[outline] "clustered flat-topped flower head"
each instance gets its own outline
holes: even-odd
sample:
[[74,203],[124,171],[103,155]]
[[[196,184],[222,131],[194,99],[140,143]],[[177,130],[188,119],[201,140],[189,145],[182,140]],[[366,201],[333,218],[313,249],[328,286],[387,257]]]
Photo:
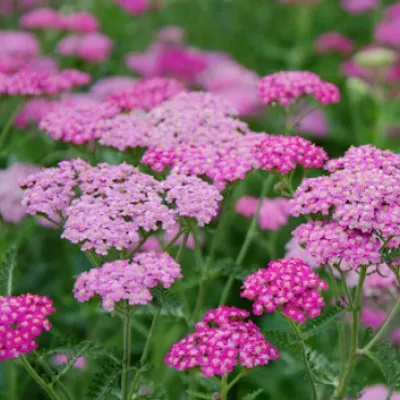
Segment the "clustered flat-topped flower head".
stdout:
[[22,28],[29,29],[41,29],[45,30],[49,29],[56,30],[66,30],[80,32],[82,33],[95,31],[99,29],[99,23],[94,15],[87,12],[81,11],[64,15],[51,8],[38,8],[23,15],[20,19],[19,23]]
[[0,361],[10,359],[17,358],[21,355],[37,349],[38,345],[34,340],[45,330],[50,330],[51,325],[47,317],[55,311],[52,300],[44,296],[28,294],[17,296],[10,296],[4,297],[0,296]]
[[356,229],[368,234],[378,233],[381,238],[386,239],[400,236],[398,228],[400,221],[400,156],[390,152],[376,149],[371,146],[362,146],[348,150],[344,157],[328,162],[326,168],[331,171],[331,175],[315,178],[305,179],[297,189],[294,197],[291,201],[292,214],[296,216],[306,214],[320,213],[324,216],[332,215],[333,219],[346,229]]
[[104,103],[94,104],[68,106],[59,106],[53,111],[46,114],[41,120],[38,128],[42,130],[54,139],[78,145],[93,141],[101,136],[103,130],[103,126],[113,117],[119,113],[119,108],[110,104]]
[[350,54],[353,50],[354,44],[352,40],[341,34],[337,32],[327,32],[317,37],[316,42],[316,50],[319,54],[323,54],[335,52],[342,54]]
[[69,91],[75,87],[85,85],[90,82],[90,76],[83,72],[75,70],[64,70],[60,72],[50,72],[40,71],[36,69],[29,68],[25,68],[9,75],[2,75],[0,85],[0,94],[14,96],[18,95],[23,96],[29,96],[52,95],[65,91]]
[[258,168],[269,171],[276,171],[282,174],[286,174],[300,165],[306,168],[321,168],[328,157],[327,153],[320,147],[305,139],[298,136],[290,136],[279,135],[275,136],[266,136],[261,142],[256,144],[252,150],[253,155]]
[[[129,249],[140,240],[140,231],[148,232],[160,229],[168,230],[175,228],[177,221],[180,217],[194,218],[200,226],[208,223],[217,212],[221,196],[215,187],[195,177],[182,177],[174,175],[161,183],[154,178],[125,163],[115,166],[103,163],[93,167],[79,159],[60,163],[58,168],[46,169],[40,173],[29,177],[21,185],[26,190],[23,201],[29,214],[45,215],[56,221],[61,218],[65,222],[62,236],[72,242],[80,244],[83,251],[92,250],[99,254],[107,254],[112,247],[118,250]],[[193,205],[193,198],[198,199]]]
[[333,266],[340,266],[344,270],[356,269],[363,266],[380,263],[381,255],[379,251],[381,244],[379,239],[369,234],[365,234],[358,230],[350,230],[342,227],[340,224],[333,221],[311,221],[297,227],[292,233],[297,240],[313,258],[318,266],[322,266],[326,265]]
[[169,351],[165,359],[166,364],[181,371],[196,368],[200,368],[203,376],[210,377],[218,375],[224,376],[230,373],[236,365],[248,368],[264,365],[279,357],[279,353],[277,349],[265,340],[257,325],[246,319],[250,316],[247,311],[231,307],[221,306],[217,309],[208,311],[203,320],[195,325],[195,332],[173,345]]
[[304,96],[312,96],[318,102],[324,105],[340,102],[340,93],[338,88],[334,84],[324,81],[317,75],[311,72],[305,71],[285,71],[268,75],[260,80],[259,85],[259,89],[262,102],[267,105],[277,103],[283,107],[289,106],[299,99]]
[[149,304],[153,299],[151,289],[160,286],[168,288],[173,284],[176,279],[182,278],[181,268],[168,253],[143,252],[135,255],[133,261],[125,260],[119,260],[107,263],[99,268],[93,268],[87,272],[83,272],[77,279],[73,290],[75,298],[81,302],[85,302],[95,296],[99,296],[102,300],[102,306],[107,311],[114,311],[116,305],[122,301],[127,301],[132,306]]
[[313,272],[311,266],[299,259],[295,258],[285,258],[268,263],[268,269],[261,269],[247,277],[243,284],[241,297],[247,298],[253,301],[253,314],[260,315],[264,312],[271,313],[279,310],[288,318],[300,323],[305,322],[307,318],[315,318],[321,314],[321,310],[325,303],[320,292],[322,290],[327,290],[328,284],[319,278],[317,274]]
[[110,95],[107,101],[125,111],[129,111],[134,109],[138,109],[148,111],[158,106],[182,92],[186,92],[186,87],[180,82],[174,79],[156,77],[154,78],[144,79],[134,84],[129,89],[123,89]]

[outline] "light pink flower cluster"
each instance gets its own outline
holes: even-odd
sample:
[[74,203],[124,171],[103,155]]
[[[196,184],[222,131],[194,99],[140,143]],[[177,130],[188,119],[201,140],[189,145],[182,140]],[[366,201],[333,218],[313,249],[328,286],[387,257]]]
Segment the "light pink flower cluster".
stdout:
[[[261,205],[259,212],[258,223],[262,230],[270,230],[274,231],[278,230],[283,226],[287,224],[289,217],[289,203],[288,199],[282,198],[276,198],[274,199],[263,199]],[[236,212],[247,217],[251,217],[255,215],[260,199],[250,196],[242,196],[236,203]]]
[[162,104],[167,100],[171,99],[181,92],[185,92],[186,90],[185,86],[181,83],[173,79],[169,79],[160,77],[145,79],[138,82],[133,85],[128,89],[124,89],[115,93],[111,94],[108,100],[111,104],[118,106],[122,110],[128,111],[134,109],[140,109],[148,111]]
[[332,218],[337,221],[345,229],[358,229],[365,233],[371,234],[376,231],[385,238],[400,236],[398,229],[400,221],[400,197],[399,193],[400,171],[400,156],[389,151],[383,151],[369,145],[352,148],[346,152],[345,156],[336,160],[332,160],[327,163],[326,168],[331,171],[331,175],[315,178],[305,179],[297,189],[291,204],[293,215],[320,213],[325,216],[332,214]]
[[[310,135],[314,137],[324,137],[328,135],[329,129],[329,124],[327,119],[323,111],[319,109],[312,110],[308,109],[307,115],[303,116],[298,115],[294,120],[293,123],[297,125],[297,130],[302,133]],[[304,110],[300,113],[303,115]]]
[[285,245],[285,258],[296,258],[300,259],[311,266],[313,268],[317,267],[318,266],[315,260],[310,253],[299,244],[298,240],[294,237],[292,237],[289,242]]
[[57,94],[64,91],[68,91],[77,86],[82,86],[90,82],[90,76],[83,72],[75,70],[64,70],[58,73],[44,72],[28,68],[30,69],[22,69],[10,75],[4,76],[1,77],[0,88],[0,94],[15,96],[29,96],[52,95]]
[[20,19],[19,23],[22,28],[31,29],[41,29],[45,30],[49,29],[58,30],[67,30],[81,32],[92,32],[98,30],[99,24],[95,16],[87,12],[78,12],[65,15],[59,13],[55,10],[50,8],[40,8],[31,11],[23,15]]
[[162,184],[149,175],[140,172],[135,168],[126,164],[122,164],[118,166],[111,166],[104,163],[86,170],[79,175],[82,196],[74,200],[66,210],[67,219],[62,236],[73,243],[80,243],[82,251],[93,250],[100,254],[106,254],[113,247],[120,251],[128,248],[135,242],[139,241],[139,230],[149,231],[156,230],[160,227],[167,229],[175,225],[175,212],[165,205],[161,196],[163,192]]
[[297,165],[301,165],[305,168],[321,168],[328,158],[327,154],[322,148],[303,138],[296,136],[290,136],[278,135],[276,136],[267,136],[259,143],[255,145],[252,151],[258,168],[269,171],[276,171],[282,174],[286,174],[297,167]]
[[0,361],[17,358],[21,355],[37,349],[38,345],[34,340],[45,330],[50,330],[51,325],[47,317],[55,311],[52,300],[44,296],[27,294],[19,296],[14,296],[0,297]]
[[385,311],[366,306],[362,308],[361,313],[361,322],[365,325],[372,328],[374,330],[376,330],[381,327],[381,326],[385,321],[387,317],[388,313]]
[[36,125],[45,115],[52,111],[56,109],[57,106],[55,102],[41,98],[35,98],[28,101],[23,107],[16,118],[13,125],[21,129],[26,129],[29,125],[34,124]]
[[257,325],[246,319],[250,316],[247,311],[231,307],[222,306],[216,309],[208,311],[203,320],[195,325],[195,331],[182,340],[174,344],[169,351],[165,359],[166,364],[181,371],[200,367],[203,377],[224,376],[230,373],[237,364],[245,368],[251,368],[267,364],[280,356],[277,349],[265,340]]
[[0,171],[0,214],[5,222],[16,223],[22,221],[26,213],[26,208],[21,203],[23,196],[23,192],[18,185],[19,180],[23,179],[32,174],[40,171],[40,167],[35,165],[19,163],[15,163],[7,169]]
[[151,3],[152,0],[115,0],[115,2],[121,6],[127,13],[134,15],[139,15],[149,10]]
[[321,314],[321,310],[325,303],[320,291],[328,289],[328,284],[324,281],[319,279],[318,275],[312,271],[312,267],[300,259],[292,258],[285,258],[268,263],[268,269],[261,269],[247,277],[243,284],[241,297],[247,298],[253,301],[253,313],[260,316],[264,312],[271,313],[277,310],[281,311],[288,318],[300,323],[305,322],[307,318],[315,318]]
[[[52,360],[54,364],[58,366],[67,365],[74,356],[72,353],[71,355],[64,353],[60,353],[62,354],[57,354],[52,357]],[[79,369],[85,369],[87,365],[87,360],[85,357],[81,356],[79,357],[78,357],[74,363],[73,367]]]
[[39,124],[39,129],[43,131],[56,140],[60,140],[66,142],[70,142],[77,145],[93,141],[101,136],[102,129],[109,119],[120,113],[118,108],[107,103],[102,104],[97,104],[57,107],[55,111],[46,114],[41,120]]
[[26,32],[12,31],[3,30],[5,31],[0,31],[0,41],[2,45],[0,49],[0,73],[11,73],[16,71],[38,56],[40,51],[40,47],[39,43],[34,35]]
[[85,302],[95,296],[99,296],[102,300],[102,305],[105,311],[114,311],[115,305],[122,301],[127,301],[129,305],[134,306],[147,304],[153,300],[151,289],[160,286],[168,288],[173,284],[176,279],[182,278],[181,268],[168,253],[160,253],[150,252],[148,253],[139,253],[135,255],[132,262],[128,260],[120,260],[107,263],[99,268],[93,268],[87,272],[83,272],[77,279],[73,289],[74,297],[80,302]]
[[376,296],[381,297],[382,292],[389,293],[391,292],[395,294],[396,292],[397,279],[393,271],[389,268],[387,264],[380,264],[376,266],[374,272],[369,270],[364,282],[363,289],[363,295],[367,297],[371,297]]
[[324,81],[317,75],[311,72],[305,71],[285,71],[269,75],[261,79],[259,83],[259,89],[262,102],[267,105],[277,103],[283,107],[289,106],[297,100],[304,96],[312,96],[318,102],[324,105],[340,102],[340,94],[339,90],[334,84]]
[[114,76],[109,76],[99,80],[94,83],[90,89],[90,93],[94,96],[100,100],[104,100],[108,97],[115,93],[125,89],[132,86],[137,83],[137,79],[129,76],[117,75],[112,75]]
[[222,196],[216,188],[199,178],[194,176],[187,176],[172,174],[162,183],[166,193],[166,202],[170,204],[174,204],[174,208],[180,217],[194,218],[199,226],[203,226],[208,223],[218,214],[219,206]]
[[70,35],[61,40],[58,44],[56,51],[63,56],[73,56],[92,63],[97,63],[105,61],[109,56],[113,46],[113,41],[107,36],[98,32],[93,32],[82,35]]
[[27,213],[32,215],[37,214],[43,214],[48,216],[53,219],[57,219],[60,215],[65,216],[66,210],[75,196],[75,189],[79,182],[79,176],[82,171],[91,167],[87,163],[81,160],[62,161],[56,168],[47,168],[38,173],[28,176],[25,180],[20,182],[21,188],[25,190],[22,202],[22,205],[27,207]]
[[352,40],[339,33],[335,32],[328,32],[317,37],[315,45],[316,47],[316,51],[320,54],[324,54],[328,53],[335,52],[342,54],[348,54],[352,52],[354,45]]
[[292,234],[297,240],[315,260],[316,264],[320,266],[328,265],[332,266],[339,265],[344,270],[356,269],[361,266],[379,263],[381,259],[381,255],[379,251],[381,244],[378,238],[361,232],[357,230],[351,230],[344,228],[338,223],[331,221],[311,221],[297,227]]
[[400,392],[391,393],[393,392],[387,387],[383,385],[376,385],[374,386],[370,386],[366,388],[365,389],[362,394],[359,400],[373,400],[384,399],[388,397],[390,392],[391,400],[400,400]]
[[376,9],[379,3],[379,0],[341,0],[341,4],[343,8],[343,9],[352,14],[362,14],[373,10]]

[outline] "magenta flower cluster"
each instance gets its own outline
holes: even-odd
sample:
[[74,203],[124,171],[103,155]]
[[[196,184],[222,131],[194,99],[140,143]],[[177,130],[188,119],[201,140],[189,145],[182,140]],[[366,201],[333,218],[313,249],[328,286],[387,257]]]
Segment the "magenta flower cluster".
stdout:
[[259,83],[259,89],[262,102],[267,105],[277,103],[283,107],[289,106],[303,96],[312,96],[318,102],[324,105],[340,102],[340,94],[339,90],[334,84],[324,81],[317,75],[311,72],[305,71],[286,71],[272,74],[261,79]]
[[95,296],[99,296],[102,300],[102,306],[107,311],[114,311],[115,305],[125,300],[130,306],[144,305],[152,301],[153,297],[150,290],[160,285],[165,288],[169,288],[176,279],[182,278],[181,268],[168,253],[143,252],[135,255],[132,262],[128,260],[119,260],[107,263],[100,268],[96,268],[83,272],[77,279],[73,291],[75,298],[80,302],[85,302]]
[[246,278],[242,288],[241,297],[249,299],[253,301],[253,313],[260,316],[263,312],[271,313],[276,311],[280,311],[288,318],[300,323],[305,322],[307,318],[315,318],[321,314],[321,310],[325,303],[320,292],[322,290],[327,290],[328,284],[319,278],[317,274],[313,272],[311,267],[302,260],[294,258],[285,258],[268,263],[268,269],[260,269]]
[[195,325],[195,331],[182,340],[174,344],[169,351],[165,359],[166,364],[181,371],[200,368],[203,377],[224,376],[230,373],[237,364],[245,368],[251,368],[267,364],[280,356],[278,350],[267,341],[254,323],[246,318],[250,317],[247,311],[231,307],[220,306],[219,308],[207,312],[202,321]]
[[44,296],[25,294],[20,296],[10,296],[4,297],[0,296],[0,361],[16,358],[22,355],[37,349],[38,345],[34,340],[45,330],[49,332],[51,325],[47,317],[55,311],[52,300]]

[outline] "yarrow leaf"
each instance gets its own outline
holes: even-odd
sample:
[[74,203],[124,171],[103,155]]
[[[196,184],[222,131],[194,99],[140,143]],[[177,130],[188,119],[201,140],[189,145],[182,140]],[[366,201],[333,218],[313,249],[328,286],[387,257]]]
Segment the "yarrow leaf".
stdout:
[[258,389],[246,395],[243,399],[244,400],[254,400],[260,396],[264,391],[264,389]]
[[328,359],[322,354],[311,348],[306,345],[306,357],[312,373],[315,380],[320,383],[334,386],[336,384],[335,381],[339,371],[337,364]]
[[16,250],[14,247],[10,247],[3,255],[0,262],[0,294],[7,295],[11,295],[13,287],[13,278],[16,266]]
[[86,398],[92,400],[101,400],[105,399],[108,394],[113,390],[116,385],[118,378],[120,374],[120,364],[115,361],[111,359],[105,359],[101,366],[101,370],[95,374],[92,378],[86,394]]

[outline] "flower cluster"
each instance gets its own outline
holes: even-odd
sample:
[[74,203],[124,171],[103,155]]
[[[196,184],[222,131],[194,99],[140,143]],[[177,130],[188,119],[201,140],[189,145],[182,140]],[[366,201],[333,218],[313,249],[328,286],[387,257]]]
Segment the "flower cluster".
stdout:
[[65,30],[81,32],[92,32],[98,30],[99,24],[95,16],[89,13],[81,11],[64,15],[60,14],[56,10],[49,8],[41,8],[30,11],[21,17],[19,23],[22,28],[31,29],[44,29]]
[[293,231],[293,235],[297,240],[313,258],[318,266],[330,265],[331,266],[339,266],[345,270],[357,269],[359,267],[379,263],[381,259],[381,255],[379,251],[381,245],[379,239],[368,234],[364,234],[358,230],[351,230],[343,228],[340,224],[332,221],[311,221],[299,226]]
[[0,361],[4,360],[17,358],[21,355],[29,352],[35,350],[38,346],[35,340],[44,330],[50,330],[51,325],[47,317],[55,311],[52,300],[44,296],[27,294],[19,296],[14,296],[0,297]]
[[328,53],[335,52],[342,54],[348,54],[352,52],[354,45],[352,40],[336,32],[328,32],[321,35],[316,39],[316,51],[320,54],[324,54]]
[[258,224],[262,230],[270,230],[274,231],[278,230],[283,226],[287,224],[289,216],[289,207],[288,200],[284,198],[266,199],[260,199],[250,196],[242,196],[236,203],[236,212],[246,217],[251,217],[255,215],[260,201],[261,202],[258,219]]
[[109,104],[104,103],[102,104],[95,104],[59,107],[54,111],[46,114],[40,121],[39,128],[56,140],[60,140],[78,145],[93,141],[101,136],[101,130],[106,121],[119,113],[119,109]]
[[150,252],[136,254],[131,263],[129,260],[120,260],[107,263],[99,268],[93,268],[87,272],[83,272],[77,279],[73,290],[75,298],[81,302],[85,302],[95,296],[100,296],[103,308],[107,311],[114,311],[115,305],[122,301],[127,301],[129,305],[133,306],[138,305],[144,305],[152,301],[153,297],[150,290],[158,285],[168,289],[176,279],[182,278],[181,268],[168,253],[158,253]]
[[53,95],[61,92],[70,90],[75,87],[85,85],[90,82],[90,76],[86,73],[74,70],[65,70],[58,73],[45,72],[30,68],[21,69],[13,74],[1,77],[0,88],[0,94],[4,94],[14,96],[18,95],[23,96]]
[[249,312],[233,307],[222,306],[216,309],[208,311],[201,322],[195,324],[195,332],[173,345],[169,351],[165,359],[166,364],[181,371],[200,367],[203,377],[224,376],[230,373],[237,364],[248,369],[261,365],[265,365],[280,356],[277,349],[265,340],[259,329],[252,321],[248,321]]
[[136,83],[129,88],[111,94],[107,101],[117,106],[122,110],[127,111],[134,109],[139,109],[148,111],[160,105],[167,100],[171,99],[178,94],[186,91],[185,86],[177,80],[157,77],[155,78],[145,79]]
[[126,12],[131,14],[134,15],[139,15],[147,11],[150,7],[151,0],[115,0],[117,4],[119,4]]
[[261,269],[247,277],[243,284],[241,297],[247,298],[253,301],[253,313],[260,316],[263,312],[271,313],[279,309],[288,318],[300,323],[305,322],[307,318],[315,318],[321,314],[321,310],[325,303],[321,295],[320,290],[327,290],[328,286],[327,283],[319,279],[318,275],[313,272],[311,266],[299,259],[293,258],[285,258],[270,262],[267,269]]
[[194,218],[199,226],[203,226],[208,223],[217,215],[219,208],[219,204],[222,199],[220,192],[213,186],[194,176],[187,176],[172,174],[163,182],[163,186],[166,192],[166,201],[175,205],[175,210],[181,217]]
[[305,168],[321,168],[328,158],[327,154],[322,148],[303,138],[296,136],[287,136],[279,135],[277,136],[268,136],[254,146],[252,152],[258,167],[264,170],[271,171],[275,170],[279,173],[286,174],[295,169],[297,165],[301,165]]
[[283,107],[287,107],[303,96],[312,96],[318,102],[324,105],[340,102],[340,94],[339,90],[334,84],[324,81],[316,74],[306,71],[286,71],[272,74],[261,79],[259,83],[259,88],[262,102],[265,104],[277,103]]

